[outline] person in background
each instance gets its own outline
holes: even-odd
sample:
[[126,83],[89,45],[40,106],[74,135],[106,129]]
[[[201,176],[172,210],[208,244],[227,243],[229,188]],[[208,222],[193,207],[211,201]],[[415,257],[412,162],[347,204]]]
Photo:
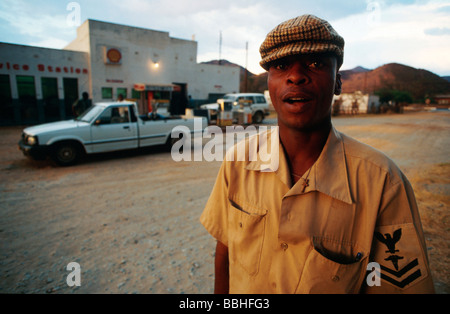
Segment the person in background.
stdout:
[[89,95],[87,92],[83,92],[82,94],[82,98],[74,102],[74,103],[72,106],[73,115],[76,117],[80,116],[83,112],[87,110],[91,105],[91,103],[89,99]]

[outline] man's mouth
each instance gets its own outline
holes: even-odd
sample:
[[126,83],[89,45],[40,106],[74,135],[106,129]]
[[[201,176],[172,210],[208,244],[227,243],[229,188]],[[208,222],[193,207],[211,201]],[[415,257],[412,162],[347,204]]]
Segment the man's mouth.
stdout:
[[313,97],[305,93],[294,92],[290,92],[285,94],[282,98],[282,100],[287,106],[286,105],[286,110],[292,113],[297,114],[304,112],[310,109],[312,105]]
[[310,98],[298,97],[288,97],[290,98],[286,98],[284,101],[290,104],[301,103],[305,103],[311,100]]

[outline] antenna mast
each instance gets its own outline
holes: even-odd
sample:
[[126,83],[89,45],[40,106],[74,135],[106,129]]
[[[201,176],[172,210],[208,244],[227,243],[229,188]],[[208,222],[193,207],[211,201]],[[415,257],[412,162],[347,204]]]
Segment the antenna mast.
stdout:
[[219,46],[219,65],[221,65],[222,61],[221,63],[221,58],[222,42],[222,31],[220,31]]

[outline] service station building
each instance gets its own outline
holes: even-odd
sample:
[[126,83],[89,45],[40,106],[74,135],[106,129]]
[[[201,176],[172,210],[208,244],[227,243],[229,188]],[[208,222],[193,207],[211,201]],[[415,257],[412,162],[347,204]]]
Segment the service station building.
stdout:
[[77,38],[61,50],[11,44],[7,43],[0,43],[0,125],[23,124],[34,124],[73,118],[72,105],[86,91],[93,102],[114,101],[121,95],[126,99],[133,99],[137,101],[140,114],[146,114],[156,106],[173,114],[184,114],[186,108],[193,107],[199,103],[212,102],[226,93],[239,93],[239,68],[197,63],[197,41],[171,38],[168,32],[158,31],[91,20],[86,20],[77,30]]

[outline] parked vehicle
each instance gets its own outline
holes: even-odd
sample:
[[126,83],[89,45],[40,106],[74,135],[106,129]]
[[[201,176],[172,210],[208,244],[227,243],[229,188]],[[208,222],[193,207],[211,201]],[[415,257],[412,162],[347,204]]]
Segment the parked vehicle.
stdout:
[[200,130],[194,129],[194,118],[168,117],[160,115],[149,116],[137,116],[137,105],[133,102],[114,102],[112,103],[98,103],[91,107],[78,118],[71,120],[45,124],[31,127],[24,129],[19,147],[25,155],[35,159],[44,159],[49,155],[58,165],[66,166],[75,164],[83,154],[88,154],[114,151],[159,145],[166,145],[170,147],[178,138],[171,138],[172,129],[176,126],[187,126],[191,134],[183,134],[182,138],[192,135],[195,131],[203,131],[207,124],[206,118],[199,117],[202,124]]
[[[235,94],[227,94],[223,97],[223,101],[232,103],[232,111],[237,112],[245,108],[250,108],[252,115],[252,122],[257,124],[262,122],[266,115],[270,115],[269,109],[269,105],[266,99],[263,94],[257,93],[239,93]],[[219,108],[219,103],[212,104],[201,105],[201,109],[208,109],[217,111]]]

